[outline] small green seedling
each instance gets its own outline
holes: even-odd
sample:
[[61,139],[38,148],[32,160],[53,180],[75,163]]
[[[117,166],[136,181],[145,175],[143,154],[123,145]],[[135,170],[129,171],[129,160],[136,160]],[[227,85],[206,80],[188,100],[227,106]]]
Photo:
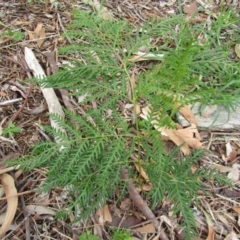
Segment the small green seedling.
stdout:
[[9,137],[14,137],[12,136],[16,133],[18,133],[22,130],[20,129],[22,128],[15,126],[15,124],[11,123],[7,126],[9,127],[4,128],[2,132],[3,135],[7,135]]
[[99,238],[94,235],[89,231],[87,231],[87,232],[79,236],[79,240],[99,240]]
[[131,234],[127,231],[123,229],[117,229],[119,230],[115,230],[113,233],[113,240],[131,240],[132,238],[131,239]]
[[3,35],[8,36],[14,41],[17,42],[21,40],[24,36],[24,32],[23,34],[20,30],[15,31],[11,30],[7,30],[3,32]]

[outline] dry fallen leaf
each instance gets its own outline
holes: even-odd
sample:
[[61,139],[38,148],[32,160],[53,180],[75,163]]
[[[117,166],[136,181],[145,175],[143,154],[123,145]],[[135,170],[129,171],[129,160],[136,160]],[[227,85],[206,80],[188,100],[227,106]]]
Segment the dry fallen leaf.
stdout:
[[5,92],[1,91],[0,92],[0,96],[5,97],[7,94]]
[[183,7],[183,11],[185,12],[188,17],[192,17],[196,12],[198,8],[197,6],[197,2],[195,1],[193,1],[189,6],[185,6]]
[[200,143],[201,138],[195,125],[196,124],[191,124],[191,126],[187,128],[183,129],[180,129],[176,130],[176,134],[180,137],[181,137],[183,141],[187,143],[188,145],[189,146],[194,149],[199,149],[203,148],[201,141]]
[[236,159],[238,152],[234,149],[233,148],[230,142],[228,141],[226,144],[226,159],[229,161],[234,161]]
[[106,206],[105,204],[105,206],[101,208],[96,211],[96,218],[99,224],[103,226],[105,222],[112,222],[112,217],[107,204]]
[[149,178],[146,173],[142,167],[142,166],[139,165],[138,162],[134,162],[134,164],[137,170],[146,181],[149,181]]
[[168,129],[167,128],[163,129],[163,132],[166,133],[170,140],[174,142],[177,146],[181,146],[181,151],[185,154],[183,155],[188,155],[192,152],[191,151],[189,147],[186,143],[184,144],[182,143],[184,143],[183,139],[179,136],[178,137],[177,131],[179,130],[172,129]]
[[[179,111],[184,118],[190,123],[194,123],[196,127],[197,125],[198,127],[198,124],[196,118],[191,110],[189,106],[183,106],[185,107],[181,107],[179,110]],[[176,105],[177,107],[179,106],[177,105]]]
[[214,227],[212,226],[208,226],[208,236],[206,240],[214,240],[214,234],[215,230],[214,232]]
[[[37,27],[35,28],[34,32],[28,32],[29,38],[31,40],[36,40],[37,42],[38,47],[41,47],[44,41],[45,40],[41,38],[45,38],[46,36],[45,32],[45,28],[43,28],[43,24],[42,23],[38,23]],[[39,39],[40,37],[41,39]]]
[[125,198],[122,202],[121,200],[120,209],[123,211],[129,211],[131,207],[131,200],[129,198]]
[[15,186],[14,179],[8,174],[4,173],[0,175],[0,179],[1,183],[4,188],[6,194],[7,200],[7,209],[6,213],[5,218],[2,225],[0,229],[0,237],[3,237],[6,232],[11,224],[14,218],[16,211],[18,203],[17,191]]
[[[204,148],[203,147],[201,141],[200,143],[201,138],[199,133],[194,123],[191,123],[191,126],[187,128],[183,129],[179,128],[180,129],[172,129],[161,127],[158,126],[158,124],[157,120],[150,121],[151,122],[157,131],[158,130],[161,134],[162,136],[167,137],[172,141],[178,146],[182,145],[180,150],[185,154],[183,155],[188,155],[192,152],[191,151],[189,147],[196,149]],[[142,107],[142,112],[139,116],[147,120],[149,119],[149,115],[151,111],[151,105],[148,106],[143,108]],[[185,108],[185,113],[189,113],[189,109],[187,112]],[[156,115],[156,119],[158,118],[157,113]],[[190,114],[188,117],[192,115]],[[193,119],[192,117],[190,118]]]
[[208,226],[208,236],[206,240],[214,240],[214,235],[215,231],[213,225],[214,225],[210,215],[206,212],[203,210],[202,210],[206,218]]
[[239,59],[240,57],[240,44],[236,44],[235,47],[235,51]]
[[151,223],[149,224],[148,224],[142,227],[139,227],[132,230],[137,231],[141,233],[155,233],[156,231],[156,230],[153,224]]
[[238,213],[240,216],[240,207],[236,206],[234,206],[232,207],[234,211]]
[[233,210],[238,213],[238,221],[237,222],[239,227],[240,225],[240,207],[236,206],[233,206]]

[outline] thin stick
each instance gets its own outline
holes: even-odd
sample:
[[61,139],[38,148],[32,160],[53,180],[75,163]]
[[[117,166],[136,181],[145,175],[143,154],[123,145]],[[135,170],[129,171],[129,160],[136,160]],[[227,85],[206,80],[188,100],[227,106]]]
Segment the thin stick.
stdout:
[[33,88],[33,84],[31,82],[28,93],[25,99],[23,104],[19,109],[10,119],[7,123],[7,127],[11,121],[12,123],[22,111],[25,106],[26,105],[28,101],[28,97],[29,97],[31,92]]
[[153,213],[146,203],[144,201],[136,189],[133,182],[129,179],[128,175],[127,170],[126,168],[122,168],[121,174],[121,178],[127,181],[129,194],[134,203],[138,208],[146,217],[148,219],[153,223],[155,227],[158,232],[161,232],[159,238],[159,239],[164,240],[169,240],[168,236],[166,234],[162,228],[161,230],[161,227],[158,221]]

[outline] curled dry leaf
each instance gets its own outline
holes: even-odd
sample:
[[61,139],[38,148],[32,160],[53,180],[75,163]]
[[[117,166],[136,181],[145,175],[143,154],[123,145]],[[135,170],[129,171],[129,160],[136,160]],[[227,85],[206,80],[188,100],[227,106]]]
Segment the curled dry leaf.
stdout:
[[[201,138],[196,126],[197,125],[193,122],[197,122],[194,118],[193,114],[189,112],[191,112],[190,108],[182,108],[182,114],[184,114],[188,119],[192,121],[190,127],[184,129],[179,127],[177,128],[179,129],[171,129],[163,127],[159,127],[158,125],[158,121],[156,120],[151,121],[151,122],[155,128],[157,130],[162,133],[160,134],[166,138],[167,137],[172,141],[178,146],[181,146],[181,151],[185,154],[183,155],[188,155],[192,152],[191,151],[189,147],[196,149],[204,148],[203,147],[201,141],[200,143]],[[148,106],[142,109],[142,113],[140,115],[141,118],[148,120],[150,112],[151,112],[151,105]],[[159,114],[156,114],[156,119],[159,118]]]
[[191,151],[189,147],[186,143],[184,144],[183,145],[184,141],[183,140],[177,133],[178,130],[172,129],[170,129],[164,128],[163,131],[168,136],[170,140],[174,142],[177,146],[181,146],[181,151],[185,154],[183,155],[188,155],[192,152]]
[[[194,126],[198,126],[197,120],[195,116],[191,110],[189,106],[183,106],[185,107],[181,107],[179,110],[180,114],[190,123],[192,123],[196,125]],[[177,103],[176,106],[177,107],[178,107]]]
[[26,94],[20,89],[15,86],[11,86],[10,89],[13,91],[18,91],[24,99],[26,98]]
[[238,152],[234,149],[229,141],[226,143],[226,157],[227,161],[231,161],[230,162],[235,160],[237,156]]
[[0,229],[0,237],[3,237],[6,232],[11,224],[14,218],[16,211],[18,203],[17,191],[15,186],[14,179],[8,174],[4,173],[0,175],[0,179],[1,183],[4,188],[6,194],[7,200],[7,209],[6,214],[4,220]]
[[137,170],[146,181],[149,181],[149,177],[148,176],[142,167],[142,166],[139,165],[138,162],[134,162],[134,164]]
[[233,210],[238,213],[238,221],[237,222],[239,227],[240,225],[240,207],[236,206],[233,206]]
[[233,210],[239,214],[240,216],[240,207],[236,206],[233,206]]
[[150,191],[152,189],[153,185],[151,183],[147,184],[143,184],[143,187],[142,185],[140,190],[142,190],[146,192]]
[[19,166],[6,168],[2,169],[0,169],[0,174],[1,174],[14,170],[19,169],[20,165]]
[[96,215],[96,219],[97,219],[99,224],[103,226],[105,222],[112,222],[112,217],[107,204],[106,206],[105,204],[105,206],[101,208],[98,211],[97,209]]
[[196,12],[198,8],[197,6],[197,2],[195,1],[194,1],[188,6],[185,5],[183,8],[184,13],[185,12],[188,17],[192,17]]
[[208,235],[206,240],[214,240],[214,235],[215,231],[213,226],[214,226],[213,222],[210,215],[206,212],[203,210],[202,210],[206,218],[208,226]]
[[122,201],[121,201],[120,205],[120,209],[123,211],[129,211],[131,207],[131,200],[128,198],[126,198]]
[[0,92],[0,96],[2,97],[6,97],[7,95],[5,92],[1,91]]
[[201,141],[200,143],[201,138],[199,134],[195,124],[193,122],[190,127],[183,129],[178,129],[176,132],[177,135],[192,148],[197,149],[203,148]]
[[38,23],[37,27],[35,28],[34,32],[28,32],[28,33],[30,40],[37,40],[37,43],[38,47],[41,47],[44,41],[44,39],[41,39],[46,37],[45,30],[43,27],[43,24],[42,23]]

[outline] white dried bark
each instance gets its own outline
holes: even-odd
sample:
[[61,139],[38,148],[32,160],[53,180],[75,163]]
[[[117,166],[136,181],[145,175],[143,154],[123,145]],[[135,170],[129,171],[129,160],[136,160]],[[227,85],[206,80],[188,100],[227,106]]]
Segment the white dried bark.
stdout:
[[[44,86],[42,86],[41,89],[48,106],[49,113],[52,113],[57,114],[63,118],[65,116],[61,106],[55,93],[53,89],[51,88],[44,88]],[[29,68],[32,72],[34,76],[35,77],[41,79],[45,78],[46,76],[41,66],[35,56],[32,50],[26,47],[25,48],[25,59],[27,64]],[[51,124],[51,126],[57,130],[64,131],[58,124],[51,119],[50,118]]]
[[[240,107],[236,107],[235,111],[231,109],[229,113],[223,106],[210,105],[205,108],[200,115],[200,111],[201,103],[196,103],[191,109],[197,120],[199,129],[200,128],[214,130],[218,130],[222,131],[227,130],[233,130],[240,129]],[[181,126],[185,126],[189,125],[189,124],[181,115],[179,118]]]

